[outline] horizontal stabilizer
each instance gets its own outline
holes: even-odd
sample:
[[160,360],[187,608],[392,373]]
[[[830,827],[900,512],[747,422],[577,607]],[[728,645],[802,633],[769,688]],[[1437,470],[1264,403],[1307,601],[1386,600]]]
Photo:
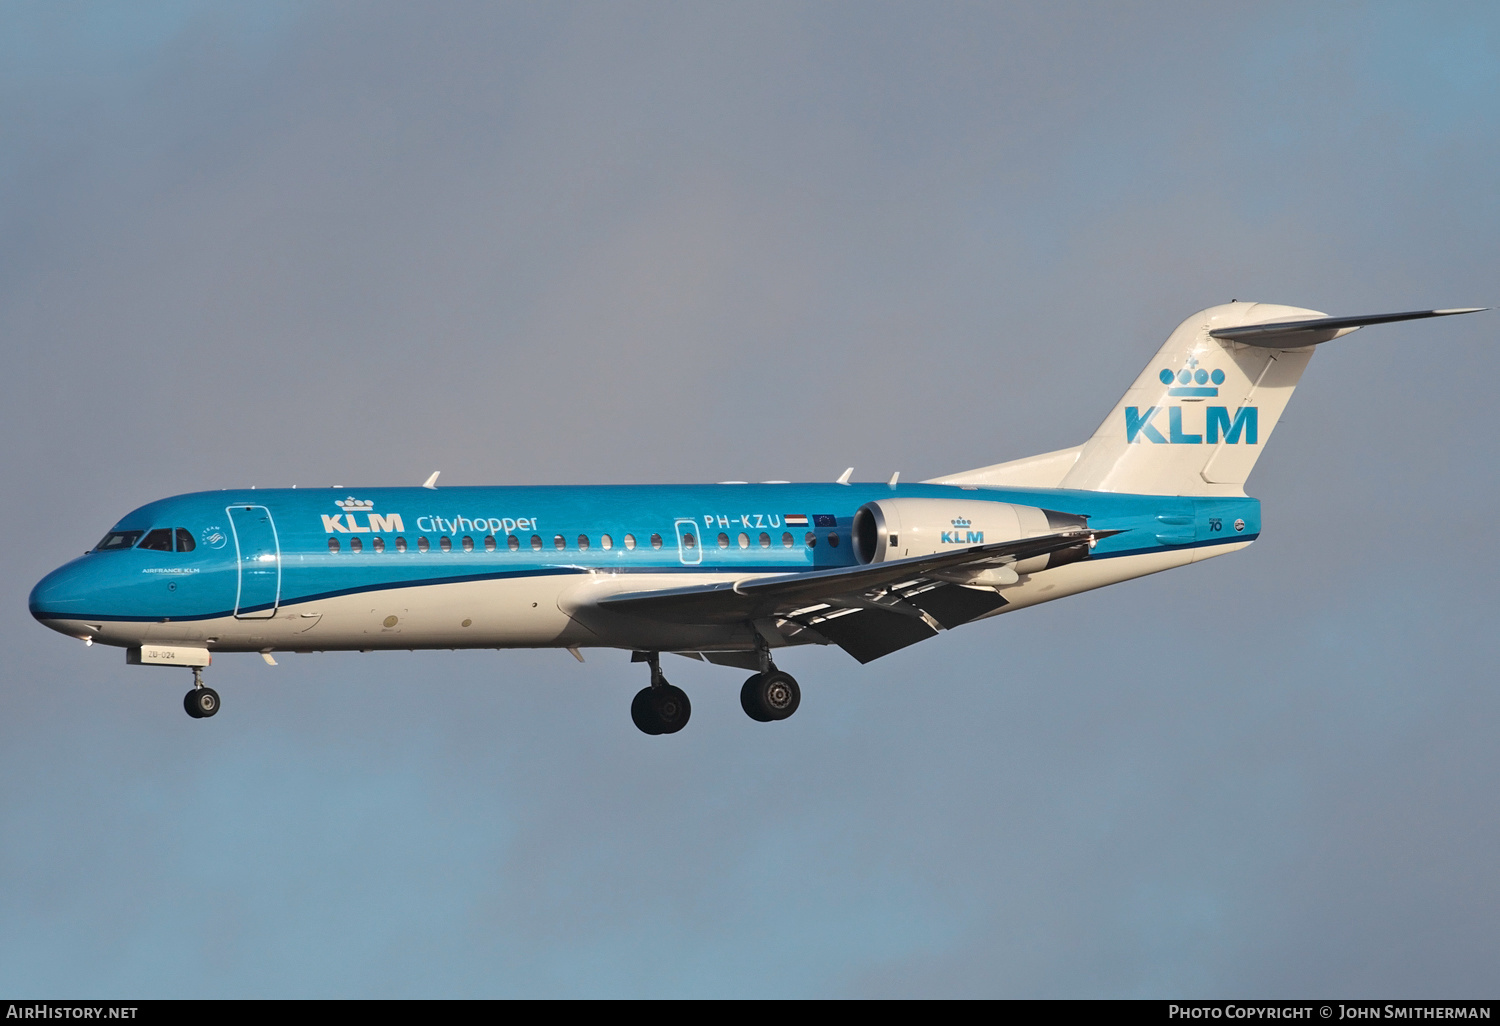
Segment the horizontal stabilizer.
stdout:
[[1489,308],[1459,308],[1341,317],[1324,317],[1306,320],[1286,321],[1212,329],[1207,333],[1213,338],[1261,347],[1278,349],[1295,348],[1325,342],[1363,326],[1385,323],[1480,312]]

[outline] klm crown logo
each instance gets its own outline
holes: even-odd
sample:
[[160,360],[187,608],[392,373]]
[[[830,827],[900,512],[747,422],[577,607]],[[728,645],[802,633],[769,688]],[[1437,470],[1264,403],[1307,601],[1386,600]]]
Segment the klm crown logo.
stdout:
[[[356,498],[352,496],[334,501],[343,513],[334,515],[322,514],[321,518],[325,533],[370,533],[401,532],[405,530],[401,514],[380,515],[373,512],[374,501]],[[358,514],[366,514],[366,523],[360,524]]]
[[[1132,406],[1125,407],[1125,429],[1127,443],[1178,444],[1258,444],[1258,410],[1254,405],[1238,407],[1232,416],[1226,406],[1196,404],[1207,398],[1216,398],[1227,377],[1222,369],[1210,370],[1200,366],[1196,357],[1190,357],[1181,369],[1162,368],[1157,375],[1159,381],[1168,387],[1167,396],[1185,401],[1188,405],[1178,404],[1151,406],[1144,409]],[[1156,419],[1165,410],[1167,423],[1164,435]],[[1194,424],[1185,424],[1185,409],[1189,411]]]
[[940,532],[940,542],[944,544],[964,544],[969,545],[982,544],[984,540],[983,531],[963,530],[972,527],[972,522],[967,518],[959,517],[951,520],[950,522],[954,530]]
[[1185,367],[1175,372],[1168,368],[1164,368],[1159,372],[1158,379],[1165,385],[1174,385],[1169,391],[1169,396],[1198,398],[1217,397],[1219,393],[1218,386],[1222,385],[1226,378],[1225,372],[1219,368],[1209,371],[1199,366],[1196,357],[1190,357]]

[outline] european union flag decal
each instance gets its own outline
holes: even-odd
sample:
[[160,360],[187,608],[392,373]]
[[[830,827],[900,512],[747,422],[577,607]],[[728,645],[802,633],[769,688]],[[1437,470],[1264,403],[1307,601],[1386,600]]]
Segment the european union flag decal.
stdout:
[[814,514],[813,519],[813,526],[819,528],[833,528],[837,526],[837,518],[833,515]]

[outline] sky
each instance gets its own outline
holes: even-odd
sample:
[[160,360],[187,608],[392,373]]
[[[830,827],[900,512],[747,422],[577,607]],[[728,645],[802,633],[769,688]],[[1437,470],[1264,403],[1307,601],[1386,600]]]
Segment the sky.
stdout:
[[1500,994],[1500,767],[1494,546],[1500,313],[1368,328],[1320,349],[1247,488],[1264,503],[1264,536],[1245,552],[965,627],[862,667],[834,648],[785,655],[804,692],[796,718],[760,726],[737,708],[742,672],[672,658],[663,668],[693,697],[693,722],[677,736],[641,736],[627,710],[646,673],[622,652],[527,651],[225,656],[208,673],[225,706],[210,722],[182,715],[188,671],[139,667],[41,628],[26,611],[29,588],[137,506],[170,494],[234,486],[476,484],[751,480],[920,479],[1081,443],[1181,319],[1234,298],[1346,313],[1500,304],[1500,12],[1494,4],[292,3],[13,3],[0,11],[0,645],[0,994],[33,997],[1495,997]]

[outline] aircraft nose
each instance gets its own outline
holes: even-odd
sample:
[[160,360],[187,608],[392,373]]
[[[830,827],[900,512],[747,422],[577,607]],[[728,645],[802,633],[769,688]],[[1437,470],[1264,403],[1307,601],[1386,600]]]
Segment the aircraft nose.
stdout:
[[52,622],[87,615],[87,605],[92,590],[76,563],[69,563],[44,576],[31,590],[28,603],[32,616],[48,626],[55,626]]

